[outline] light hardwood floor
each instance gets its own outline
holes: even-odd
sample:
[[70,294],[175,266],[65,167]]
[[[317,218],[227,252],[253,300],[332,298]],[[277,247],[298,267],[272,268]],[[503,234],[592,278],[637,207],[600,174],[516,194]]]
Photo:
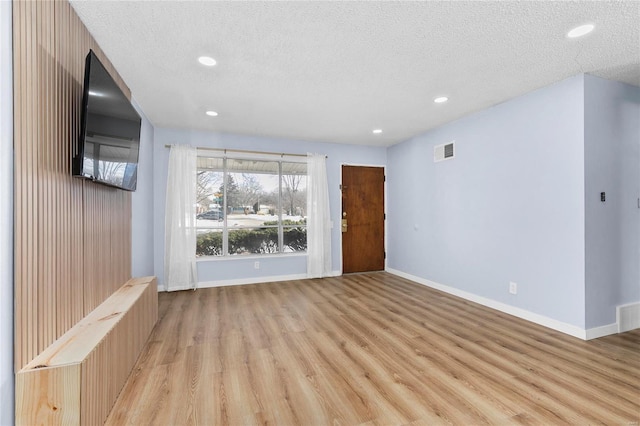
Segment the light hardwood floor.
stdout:
[[289,425],[340,425],[535,424],[602,424],[637,425],[640,418],[640,330],[586,342],[385,273],[373,273],[323,279],[205,289],[159,294],[159,314],[161,318],[108,419],[107,424],[225,425],[258,424]]

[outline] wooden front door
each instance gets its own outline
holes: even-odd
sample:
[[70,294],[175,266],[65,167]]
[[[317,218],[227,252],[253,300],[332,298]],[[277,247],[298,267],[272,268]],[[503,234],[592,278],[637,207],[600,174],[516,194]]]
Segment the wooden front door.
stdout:
[[384,210],[384,168],[380,167],[342,166],[342,242],[343,272],[348,273],[384,270],[385,263],[384,234],[385,215]]

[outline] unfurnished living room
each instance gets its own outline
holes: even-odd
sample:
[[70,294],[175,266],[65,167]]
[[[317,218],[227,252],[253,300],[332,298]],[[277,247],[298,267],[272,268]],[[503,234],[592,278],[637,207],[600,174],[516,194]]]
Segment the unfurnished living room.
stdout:
[[638,425],[640,421],[640,1],[210,1],[2,0],[0,10],[0,425],[476,425]]

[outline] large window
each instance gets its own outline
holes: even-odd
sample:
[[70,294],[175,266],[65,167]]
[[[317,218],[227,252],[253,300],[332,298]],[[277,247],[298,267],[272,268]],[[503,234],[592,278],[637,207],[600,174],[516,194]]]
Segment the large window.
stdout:
[[305,252],[307,247],[306,230],[306,203],[307,173],[306,162],[280,161],[257,159],[205,157],[198,157],[197,202],[197,256],[229,256]]

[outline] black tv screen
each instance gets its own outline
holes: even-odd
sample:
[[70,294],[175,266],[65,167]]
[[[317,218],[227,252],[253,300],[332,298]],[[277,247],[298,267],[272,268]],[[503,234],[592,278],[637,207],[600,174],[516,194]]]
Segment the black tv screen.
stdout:
[[74,153],[72,164],[72,174],[104,184],[130,191],[135,191],[137,182],[137,170],[140,138],[141,118],[127,97],[120,89],[91,49],[86,58],[80,135]]

